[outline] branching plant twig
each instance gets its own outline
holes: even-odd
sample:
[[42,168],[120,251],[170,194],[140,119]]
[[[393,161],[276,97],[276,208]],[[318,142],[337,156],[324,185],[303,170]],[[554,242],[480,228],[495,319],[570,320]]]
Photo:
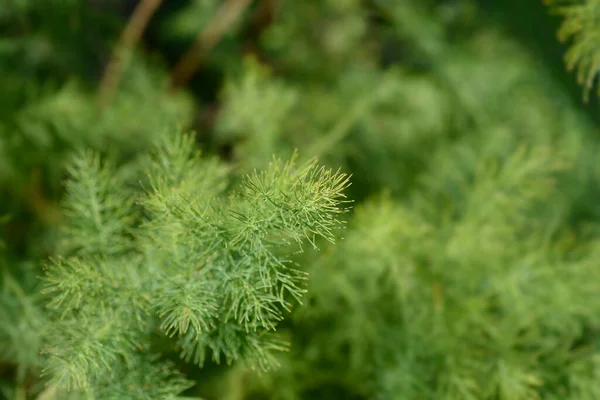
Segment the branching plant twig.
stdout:
[[98,97],[99,105],[102,107],[109,103],[118,87],[123,72],[130,58],[132,50],[139,41],[143,32],[149,21],[160,5],[163,0],[141,0],[122,33],[116,48],[100,82]]

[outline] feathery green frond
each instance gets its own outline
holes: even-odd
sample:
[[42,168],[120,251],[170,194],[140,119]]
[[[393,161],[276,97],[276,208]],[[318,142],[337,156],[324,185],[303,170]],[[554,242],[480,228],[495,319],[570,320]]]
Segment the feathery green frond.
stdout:
[[[109,256],[129,251],[132,244],[127,231],[134,213],[133,206],[135,199],[125,186],[123,179],[117,174],[115,168],[110,161],[101,162],[99,155],[91,153],[83,153],[76,156],[68,169],[70,180],[67,184],[67,193],[64,203],[64,217],[68,219],[63,235],[63,244],[66,253],[76,255],[80,254]],[[105,248],[111,248],[110,252],[106,253]]]
[[[71,164],[67,195],[64,202],[65,220],[64,238],[77,249],[76,256],[60,258],[47,266],[44,291],[50,308],[57,310],[46,334],[47,373],[53,386],[104,396],[101,388],[121,371],[134,371],[135,360],[147,354],[158,332],[175,339],[170,346],[179,348],[184,359],[202,364],[210,351],[213,361],[241,362],[265,371],[278,363],[272,352],[284,350],[286,345],[272,333],[291,306],[289,295],[299,300],[303,293],[304,272],[292,267],[284,254],[295,251],[288,246],[307,240],[314,244],[317,236],[333,241],[345,209],[344,191],[349,183],[346,175],[317,166],[316,161],[297,166],[295,158],[286,163],[276,159],[265,172],[256,172],[244,178],[240,189],[228,198],[224,196],[228,169],[215,160],[206,159],[193,149],[194,136],[167,134],[148,157],[139,160],[141,166],[133,167],[129,163],[120,167],[101,161],[97,154],[80,154]],[[138,170],[148,174],[137,192],[125,184],[133,178],[126,174]],[[112,246],[113,242],[121,244],[110,252],[99,252],[101,246]],[[123,390],[109,385],[110,390]]]
[[600,68],[600,19],[600,1],[594,0],[572,0],[568,1],[552,0],[545,0],[548,5],[564,19],[558,33],[559,39],[563,42],[571,41],[565,55],[568,70],[576,70],[578,82],[584,89],[584,99],[587,100],[590,92],[595,85]]

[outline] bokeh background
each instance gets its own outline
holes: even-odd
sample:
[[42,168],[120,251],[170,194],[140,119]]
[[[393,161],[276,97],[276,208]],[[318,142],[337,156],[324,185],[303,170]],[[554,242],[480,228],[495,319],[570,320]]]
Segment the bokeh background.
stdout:
[[44,399],[40,330],[45,316],[38,278],[47,259],[55,253],[67,158],[79,147],[117,154],[123,160],[143,154],[168,130],[197,131],[197,147],[226,161],[237,175],[264,168],[274,155],[285,158],[295,151],[353,175],[348,195],[355,202],[342,241],[297,257],[311,275],[306,300],[291,313],[280,329],[292,342],[277,371],[260,375],[232,366],[180,367],[199,384],[185,394],[210,399],[565,399],[600,400],[600,217],[599,118],[595,79],[595,32],[600,24],[600,4],[593,0],[568,2],[465,0],[0,0],[0,269],[0,395],[8,399]]

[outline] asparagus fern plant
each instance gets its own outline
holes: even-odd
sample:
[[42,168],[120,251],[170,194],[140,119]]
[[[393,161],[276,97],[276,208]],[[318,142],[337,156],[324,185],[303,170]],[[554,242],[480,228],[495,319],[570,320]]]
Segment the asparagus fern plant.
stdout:
[[[568,68],[576,69],[587,95],[598,73],[598,0],[548,1],[561,15],[553,27],[541,2],[456,0],[339,1],[218,0],[154,1],[66,0],[52,1],[5,1],[0,8],[0,347],[0,398],[12,400],[68,400],[201,398],[208,400],[361,400],[372,399],[583,400],[600,398],[599,285],[600,177],[596,107],[566,94],[561,80],[573,80],[552,56],[565,50]],[[191,46],[200,66],[183,86],[177,61]],[[145,27],[131,26],[148,3],[157,10]],[[351,188],[347,176],[301,158],[314,156],[353,175]],[[563,22],[558,35],[570,46],[545,55],[536,49],[556,46],[555,29]],[[124,46],[121,35],[144,31],[141,42]],[[175,125],[200,132],[197,136],[170,133]],[[106,95],[106,72],[121,71]],[[112,53],[129,61],[114,69]],[[346,196],[357,203],[350,214]],[[337,241],[346,221],[345,240]],[[528,29],[518,34],[518,20]]]
[[[228,192],[228,169],[216,160],[202,157],[194,148],[192,135],[168,135],[150,155],[120,166],[94,153],[78,153],[69,167],[70,176],[63,204],[65,220],[61,223],[60,255],[47,266],[43,292],[53,313],[45,335],[46,372],[53,387],[93,394],[94,399],[135,398],[173,398],[190,384],[158,358],[156,346],[179,351],[182,359],[202,366],[208,358],[217,363],[240,362],[265,372],[278,363],[273,352],[286,350],[286,343],[277,333],[277,327],[305,291],[306,271],[290,262],[290,256],[306,243],[316,247],[318,238],[333,241],[347,210],[343,192],[350,182],[345,174],[320,167],[313,161],[301,163],[296,155],[286,163],[275,159],[266,170],[245,176],[236,191]],[[139,170],[147,172],[144,178],[135,175]]]

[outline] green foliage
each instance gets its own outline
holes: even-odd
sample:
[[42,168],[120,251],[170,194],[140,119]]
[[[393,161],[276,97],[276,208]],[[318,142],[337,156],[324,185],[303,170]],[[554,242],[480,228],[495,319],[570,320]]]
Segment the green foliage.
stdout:
[[594,87],[600,67],[600,55],[598,48],[600,44],[598,37],[600,30],[600,3],[596,0],[587,0],[565,1],[545,0],[549,5],[553,5],[553,9],[562,16],[563,21],[558,34],[559,39],[564,42],[570,40],[571,42],[565,56],[566,63],[569,70],[577,70],[578,83],[583,86],[585,99],[587,100],[590,92]]
[[[237,157],[243,160],[245,168],[250,170],[264,164],[272,155],[287,151],[289,144],[279,142],[285,137],[283,130],[285,121],[292,117],[292,112],[297,100],[297,91],[282,84],[269,77],[267,70],[252,59],[247,59],[242,78],[236,81],[232,80],[228,82],[223,91],[223,101],[225,105],[216,127],[217,137],[220,143],[240,142],[236,147]],[[270,110],[267,115],[262,110]]]
[[[598,308],[585,302],[598,290],[595,256],[598,249],[596,238],[579,250],[574,250],[570,235],[557,232],[551,240],[548,236],[554,222],[545,214],[537,213],[544,201],[560,197],[560,190],[552,180],[567,167],[559,151],[548,149],[517,151],[504,161],[478,162],[474,179],[461,185],[460,197],[441,208],[437,204],[442,193],[424,189],[400,204],[388,196],[369,200],[357,209],[344,241],[332,252],[316,259],[311,275],[306,307],[294,314],[295,353],[283,379],[296,386],[294,393],[306,393],[309,388],[338,385],[351,393],[367,396],[375,391],[382,398],[436,398],[453,399],[474,398],[533,399],[553,393],[565,393],[564,384],[575,377],[563,367],[574,356],[584,365],[585,374],[593,374],[595,362],[594,335],[586,332],[586,323],[597,324]],[[474,171],[464,171],[453,178],[464,178]],[[591,391],[597,390],[595,383],[585,388]],[[572,394],[580,390],[568,384]],[[331,371],[344,371],[332,376]]]
[[[200,66],[190,83],[176,91],[167,91],[172,67],[221,8],[222,2],[209,0],[163,1],[134,50],[111,102],[100,106],[97,87],[112,50],[136,2],[63,0],[50,2],[13,1],[0,8],[0,250],[0,398],[21,400],[180,399],[242,400],[399,399],[595,399],[600,397],[598,270],[600,227],[600,169],[596,160],[600,146],[591,106],[578,104],[565,93],[549,62],[508,29],[520,10],[518,1],[493,5],[477,0],[377,1],[335,0],[298,2],[270,0],[252,2],[212,49],[203,51]],[[576,69],[587,97],[597,76],[595,0],[549,2],[563,18],[559,38],[570,41],[566,56],[568,67]],[[532,31],[542,30],[541,15],[528,22]],[[555,32],[546,30],[535,38],[554,37]]]
[[[265,371],[276,363],[271,352],[285,349],[285,344],[273,333],[294,299],[301,300],[304,274],[288,262],[282,250],[307,240],[314,245],[318,236],[334,241],[334,231],[340,226],[344,190],[349,182],[345,176],[316,166],[314,161],[303,165],[275,160],[266,171],[245,176],[240,189],[228,197],[223,197],[228,170],[214,160],[204,160],[194,149],[194,136],[167,135],[156,150],[140,162],[148,173],[143,191],[133,192],[126,187],[126,172],[136,166],[127,164],[117,170],[110,162],[101,162],[97,154],[84,153],[77,155],[69,168],[70,176],[64,203],[61,243],[65,253],[48,266],[43,293],[48,296],[48,305],[56,314],[44,335],[48,357],[46,373],[54,387],[91,392],[96,399],[109,398],[119,393],[128,398],[155,397],[141,389],[145,382],[162,383],[152,388],[161,396],[175,396],[190,385],[157,362],[151,363],[145,354],[151,354],[153,337],[161,334],[176,339],[171,346],[180,349],[182,358],[203,365],[210,349],[214,362],[223,359],[229,364],[238,360]],[[131,383],[116,378],[135,370]]]

